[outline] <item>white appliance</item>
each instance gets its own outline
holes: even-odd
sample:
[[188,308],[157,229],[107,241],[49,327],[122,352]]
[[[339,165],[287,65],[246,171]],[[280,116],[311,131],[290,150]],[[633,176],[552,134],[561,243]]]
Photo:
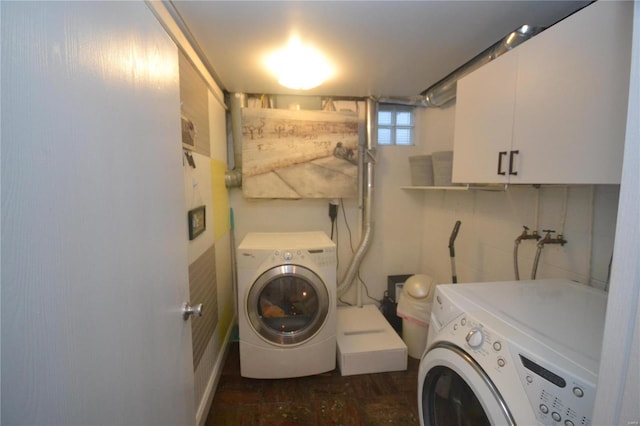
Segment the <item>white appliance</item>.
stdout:
[[407,346],[394,330],[375,305],[365,305],[361,307],[339,307],[337,314],[337,359],[342,376],[377,373],[395,371],[403,371],[407,369]]
[[306,376],[334,370],[336,361],[336,271],[337,267],[336,248],[332,240],[322,232],[298,232],[294,233],[248,233],[239,246],[237,254],[238,276],[238,311],[241,375],[245,377],[274,379]]
[[606,294],[599,290],[566,280],[527,281],[440,285],[436,288],[426,349],[419,367],[418,398],[421,425],[482,424],[587,426],[591,424],[606,309]]

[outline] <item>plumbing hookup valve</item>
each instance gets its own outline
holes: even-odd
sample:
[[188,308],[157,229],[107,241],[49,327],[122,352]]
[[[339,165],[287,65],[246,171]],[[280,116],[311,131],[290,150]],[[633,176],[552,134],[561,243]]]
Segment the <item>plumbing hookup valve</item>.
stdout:
[[540,240],[541,236],[538,234],[537,230],[535,230],[530,234],[528,233],[529,229],[528,227],[523,225],[523,230],[521,234],[516,238],[515,243],[518,244],[523,240],[529,240],[531,239]]
[[555,230],[544,230],[542,231],[546,233],[545,234],[544,238],[538,242],[538,247],[542,248],[545,244],[559,244],[562,246],[568,242],[564,239],[562,234],[558,234],[558,237],[554,238],[551,234],[555,233]]

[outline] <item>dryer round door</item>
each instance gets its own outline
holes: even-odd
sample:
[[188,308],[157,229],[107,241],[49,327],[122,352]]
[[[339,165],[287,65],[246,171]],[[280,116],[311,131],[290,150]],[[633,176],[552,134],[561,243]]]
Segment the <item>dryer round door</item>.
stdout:
[[264,339],[269,342],[280,345],[297,345],[303,343],[316,335],[325,323],[329,309],[329,295],[325,284],[317,274],[304,266],[287,264],[274,267],[261,274],[251,287],[247,297],[246,310],[249,321],[254,330]]
[[419,406],[420,424],[431,426],[458,425],[472,425],[476,426],[501,424],[506,425],[516,425],[513,417],[498,390],[484,371],[473,358],[460,348],[448,342],[437,342],[426,354],[420,364],[419,373]]

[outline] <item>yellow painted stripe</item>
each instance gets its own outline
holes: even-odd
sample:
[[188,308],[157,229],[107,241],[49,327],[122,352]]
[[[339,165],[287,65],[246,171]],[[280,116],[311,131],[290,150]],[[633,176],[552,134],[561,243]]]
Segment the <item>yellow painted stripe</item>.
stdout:
[[229,210],[230,208],[228,191],[225,185],[226,162],[211,159],[211,165],[212,193],[214,229],[214,239],[216,241],[230,231],[230,225]]

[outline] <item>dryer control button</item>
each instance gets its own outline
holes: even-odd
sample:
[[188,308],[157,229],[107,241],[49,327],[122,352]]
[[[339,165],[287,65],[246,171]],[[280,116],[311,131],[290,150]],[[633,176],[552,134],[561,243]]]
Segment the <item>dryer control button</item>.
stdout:
[[500,351],[502,349],[502,345],[501,342],[497,341],[496,340],[493,344],[493,349],[496,351]]
[[497,365],[500,367],[504,367],[506,364],[506,362],[504,358],[500,357],[497,360]]
[[466,318],[463,317],[461,320],[461,325],[464,326],[465,326],[467,322]]
[[584,391],[579,387],[574,387],[573,389],[573,393],[576,397],[581,398],[584,396]]
[[557,422],[561,421],[561,416],[560,414],[556,412],[552,412],[552,415],[551,415],[553,419]]
[[291,261],[293,258],[293,254],[289,252],[285,252],[283,255],[283,259],[286,261]]
[[547,414],[549,410],[547,406],[544,404],[540,404],[539,408],[542,413]]
[[565,420],[565,423],[564,421],[565,426],[576,426],[573,424],[575,423],[570,420]]

